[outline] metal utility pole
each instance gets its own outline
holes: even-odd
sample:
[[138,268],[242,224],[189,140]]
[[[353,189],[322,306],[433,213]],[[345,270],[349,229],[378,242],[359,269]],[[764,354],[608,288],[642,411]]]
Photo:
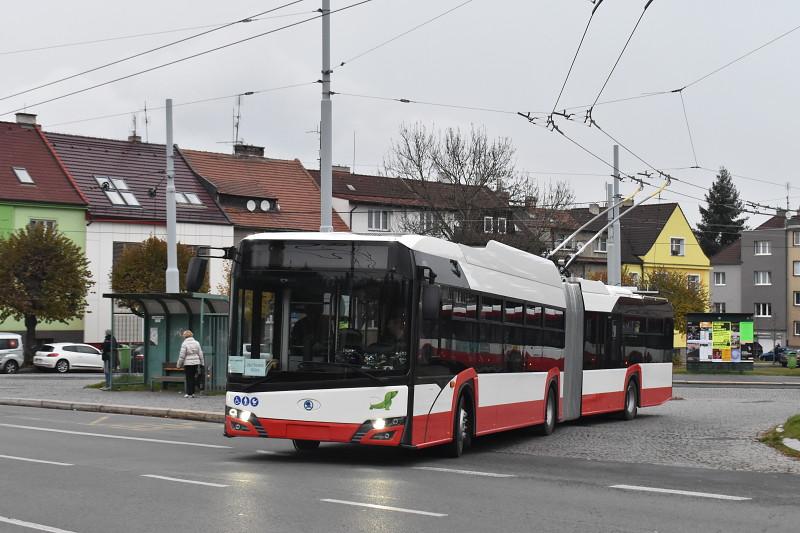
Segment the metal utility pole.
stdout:
[[320,181],[321,195],[320,232],[333,232],[332,219],[332,106],[330,88],[330,77],[331,73],[330,62],[330,0],[322,0],[322,84],[321,119]]
[[608,241],[609,240],[607,256],[609,264],[609,270],[608,281],[609,285],[621,286],[622,282],[621,251],[621,228],[619,216],[620,210],[618,203],[620,198],[619,187],[619,145],[613,145],[613,160],[614,170],[612,192],[612,196],[614,208],[610,214],[614,222],[610,229]]
[[173,135],[172,99],[166,99],[166,203],[167,225],[167,258],[166,281],[166,293],[179,293],[179,274],[177,264],[176,219],[175,182]]
[[[606,242],[607,277],[607,285],[615,285],[614,281],[616,277],[614,269],[614,255],[615,243],[612,225],[608,231]],[[606,183],[607,206],[610,207],[614,205],[613,184]],[[612,224],[614,218],[614,210],[613,207],[607,212],[607,219],[609,224]]]

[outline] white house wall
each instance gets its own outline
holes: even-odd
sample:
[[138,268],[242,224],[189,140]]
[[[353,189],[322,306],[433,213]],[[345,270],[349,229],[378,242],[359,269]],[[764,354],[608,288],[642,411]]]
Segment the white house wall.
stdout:
[[[113,261],[113,242],[141,242],[153,235],[166,240],[166,228],[162,226],[109,222],[93,222],[86,227],[86,251],[93,279],[95,283],[87,297],[88,308],[84,318],[84,342],[102,342],[105,330],[111,328],[111,301],[101,295],[112,292],[110,278]],[[177,241],[183,244],[199,246],[228,247],[233,245],[233,226],[177,223]],[[216,292],[216,287],[223,282],[223,261],[210,260],[209,265],[210,287],[212,292]]]

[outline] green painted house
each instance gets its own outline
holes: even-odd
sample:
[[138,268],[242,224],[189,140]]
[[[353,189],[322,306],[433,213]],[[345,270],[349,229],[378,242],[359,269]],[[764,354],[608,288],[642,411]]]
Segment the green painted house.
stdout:
[[[87,202],[69,173],[59,159],[55,151],[36,123],[36,115],[17,113],[17,123],[0,122],[0,238],[4,238],[16,230],[31,224],[53,225],[84,250],[86,246],[86,220]],[[37,340],[44,342],[62,341],[75,342],[83,341],[83,318],[66,323],[41,323],[37,328]],[[0,324],[0,331],[24,333],[24,326],[20,321],[8,320]]]

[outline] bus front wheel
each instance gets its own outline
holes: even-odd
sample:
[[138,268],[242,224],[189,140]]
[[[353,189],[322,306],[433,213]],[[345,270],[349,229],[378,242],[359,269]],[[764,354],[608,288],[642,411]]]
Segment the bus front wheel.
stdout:
[[448,444],[447,453],[450,457],[456,458],[461,456],[466,448],[471,445],[472,427],[473,421],[468,403],[468,398],[464,395],[460,396],[454,418],[453,437],[452,443]]
[[313,451],[319,448],[320,441],[312,440],[303,440],[295,439],[292,441],[294,447],[297,452],[306,452]]

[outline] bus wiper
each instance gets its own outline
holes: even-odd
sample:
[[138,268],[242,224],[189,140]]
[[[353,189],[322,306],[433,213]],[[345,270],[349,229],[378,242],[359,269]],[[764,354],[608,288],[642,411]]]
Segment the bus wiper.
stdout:
[[249,392],[254,388],[259,385],[268,381],[268,377],[265,377],[250,383],[243,387],[243,392]]
[[351,371],[355,374],[364,377],[366,377],[371,380],[382,385],[385,384],[383,380],[359,367],[359,366],[346,363],[312,361],[310,362],[303,362],[298,365],[298,369],[316,366],[325,366],[336,367],[345,369],[345,376],[347,371]]

